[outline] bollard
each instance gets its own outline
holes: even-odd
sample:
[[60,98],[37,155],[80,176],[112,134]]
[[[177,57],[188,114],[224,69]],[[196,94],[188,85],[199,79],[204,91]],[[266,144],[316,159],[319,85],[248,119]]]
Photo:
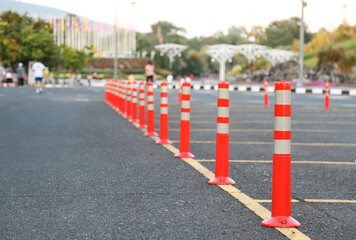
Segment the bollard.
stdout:
[[137,83],[138,82],[134,81],[132,83],[132,120],[131,118],[130,123],[135,123],[139,122],[137,118],[137,111],[138,113],[137,104],[138,104],[137,101]]
[[182,98],[182,86],[181,79],[179,79],[178,82],[178,103],[181,104]]
[[[108,90],[108,81],[105,81],[105,103],[109,104],[108,103],[108,93],[109,95]],[[1,83],[2,85],[3,87],[3,83]]]
[[122,112],[122,82],[120,81],[118,81],[118,112],[121,116]]
[[123,81],[123,101],[122,99],[123,103],[122,101],[123,112],[122,114],[125,119],[127,115],[127,106],[126,108],[127,102],[127,89],[128,83],[125,81]]
[[119,111],[118,108],[119,90],[118,92],[119,88],[118,90],[118,82],[117,80],[113,80],[114,95],[113,102],[113,106],[114,110],[118,112]]
[[329,82],[330,81],[326,80],[325,85],[325,110],[330,110],[329,99]]
[[147,125],[145,123],[145,103],[145,82],[143,81],[142,80],[139,84],[139,120],[140,118],[139,126],[136,128],[140,129],[147,128]]
[[272,181],[272,216],[262,222],[262,225],[268,227],[299,227],[300,223],[291,217],[291,83],[284,81],[275,84],[275,118],[274,141],[273,168]]
[[125,105],[125,83],[124,81],[120,81],[121,96],[120,105],[121,112],[119,113],[122,115],[124,115],[125,110],[124,110],[125,108],[124,103]]
[[174,156],[174,157],[179,158],[194,158],[193,154],[189,152],[190,150],[190,83],[185,82],[183,85],[182,101],[181,110],[181,119],[180,140],[180,146],[179,153]]
[[268,96],[268,80],[265,79],[264,82],[264,107],[269,107]]
[[154,123],[154,97],[153,84],[152,82],[148,82],[147,85],[147,122],[148,124],[147,129],[147,133],[143,135],[146,136],[156,136],[159,135],[155,132],[154,131],[155,126]]
[[131,82],[127,82],[127,87],[126,96],[127,94],[126,103],[126,114],[125,119],[126,119],[130,120],[131,118],[131,110],[132,104],[131,99],[132,101],[131,94]]
[[217,184],[232,185],[237,183],[229,177],[229,82],[223,81],[218,84],[218,109],[217,124],[216,147],[215,175],[215,178],[209,181],[209,184]]
[[168,86],[167,82],[162,82],[161,87],[161,99],[160,118],[160,140],[155,143],[158,144],[171,144],[173,143],[169,140],[168,139],[168,105]]

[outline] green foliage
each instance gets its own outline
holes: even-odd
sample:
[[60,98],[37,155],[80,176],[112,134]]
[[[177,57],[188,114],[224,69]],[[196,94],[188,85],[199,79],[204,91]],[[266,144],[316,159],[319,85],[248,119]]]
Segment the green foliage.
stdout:
[[198,76],[202,73],[204,68],[204,64],[202,59],[199,54],[200,53],[194,52],[188,56],[187,61],[186,74],[190,74],[191,73],[196,76]]
[[159,21],[156,23],[151,25],[152,33],[156,34],[159,32],[160,32],[163,38],[163,42],[168,42],[168,41],[167,37],[170,36],[175,35],[177,36],[180,32],[185,33],[186,31],[184,28],[178,27],[171,23],[166,21]]
[[226,73],[227,78],[228,77],[232,77],[238,74],[242,74],[243,72],[242,66],[240,65],[235,65],[231,70]]
[[[300,19],[296,17],[292,17],[292,18],[286,20],[274,21],[268,25],[268,26],[265,31],[266,31],[266,35],[267,39],[264,41],[262,41],[262,44],[272,47],[282,46],[287,45],[292,45],[294,39],[299,39],[300,25]],[[306,43],[310,41],[312,36],[307,30],[307,26],[305,26],[305,30],[304,37]]]

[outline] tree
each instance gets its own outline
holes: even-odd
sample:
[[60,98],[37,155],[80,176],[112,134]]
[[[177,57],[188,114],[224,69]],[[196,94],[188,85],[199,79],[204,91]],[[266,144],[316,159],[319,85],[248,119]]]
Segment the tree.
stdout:
[[170,34],[171,35],[182,33],[185,33],[186,31],[184,28],[175,26],[175,25],[167,21],[159,21],[156,23],[151,25],[152,32],[153,34],[157,34],[157,30],[162,35],[163,41],[163,42],[168,43],[167,38]]
[[334,40],[335,42],[339,42],[347,40],[352,38],[356,38],[356,26],[352,27],[350,25],[346,24],[342,24],[333,32]]
[[198,53],[196,52],[192,52],[187,58],[187,65],[186,70],[187,74],[193,73],[191,74],[195,74],[193,75],[198,76],[202,73],[204,68],[204,64],[202,59]]
[[[267,26],[266,31],[266,35],[267,39],[264,41],[262,41],[262,44],[272,47],[283,46],[288,45],[292,45],[294,39],[299,39],[300,23],[300,18],[294,17],[291,18],[286,20],[276,21],[274,21]],[[310,41],[312,35],[308,32],[306,24],[305,27],[304,40],[306,43]]]
[[323,28],[319,30],[318,33],[313,36],[311,41],[307,44],[305,46],[305,53],[310,53],[315,51],[326,47],[331,44],[332,39],[331,38],[331,33],[330,33],[325,29]]
[[255,42],[256,44],[260,44],[261,42],[266,41],[267,37],[266,33],[263,28],[262,26],[253,26],[252,25],[251,30],[247,35],[249,37],[253,37],[255,38]]
[[16,39],[11,38],[7,38],[4,33],[6,28],[7,24],[6,22],[1,22],[0,20],[0,62],[7,64],[15,61],[16,57],[16,54],[19,46],[17,43]]

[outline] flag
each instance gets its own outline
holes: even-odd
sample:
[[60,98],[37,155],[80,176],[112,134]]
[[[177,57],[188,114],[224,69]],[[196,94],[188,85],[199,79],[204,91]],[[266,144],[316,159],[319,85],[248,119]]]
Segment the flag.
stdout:
[[62,16],[61,21],[61,30],[64,31],[65,29],[64,19]]
[[66,19],[66,30],[69,31],[70,29],[70,19],[68,16]]
[[85,31],[88,32],[89,30],[88,22],[89,21],[85,20],[84,25]]
[[78,18],[74,18],[75,24],[75,31],[78,31],[78,23],[79,19]]

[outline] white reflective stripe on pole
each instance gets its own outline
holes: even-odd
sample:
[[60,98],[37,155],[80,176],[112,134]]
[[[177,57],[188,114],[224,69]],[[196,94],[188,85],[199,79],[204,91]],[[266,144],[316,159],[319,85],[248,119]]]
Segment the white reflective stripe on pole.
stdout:
[[182,104],[181,107],[184,108],[190,109],[190,101],[186,100],[182,100]]
[[221,99],[229,99],[229,89],[227,88],[220,88],[218,91],[218,98]]
[[276,105],[291,105],[291,91],[289,90],[276,90],[275,97],[276,97],[275,102]]
[[229,132],[229,124],[227,123],[217,123],[217,133],[220,134],[218,133],[223,134],[228,134]]
[[218,107],[218,117],[229,117],[229,107]]
[[275,125],[274,130],[277,131],[291,131],[291,117],[275,117]]
[[188,120],[189,122],[190,118],[190,113],[188,112],[182,112],[181,115],[181,120]]
[[274,140],[274,154],[291,154],[291,140]]

